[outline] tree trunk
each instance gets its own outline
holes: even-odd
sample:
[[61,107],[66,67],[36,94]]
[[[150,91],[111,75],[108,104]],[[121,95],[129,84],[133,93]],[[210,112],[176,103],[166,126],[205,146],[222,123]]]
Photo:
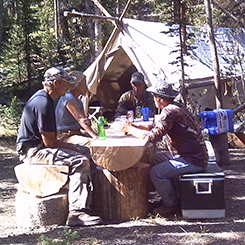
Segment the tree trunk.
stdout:
[[1,57],[2,45],[2,40],[3,26],[3,0],[0,0],[0,55]]
[[186,10],[185,3],[181,1],[179,3],[179,30],[180,46],[181,50],[180,51],[181,75],[182,73],[181,78],[180,95],[181,94],[184,105],[186,105],[186,101],[187,91],[185,87],[185,62],[184,57],[187,53],[186,40]]
[[[215,88],[216,102],[216,107],[217,109],[222,108],[222,98],[220,77],[219,64],[214,34],[212,22],[212,13],[210,0],[205,0],[206,10],[207,26],[210,44],[212,59],[213,59],[214,79]],[[217,163],[219,166],[222,165],[227,165],[229,164],[229,160],[228,143],[227,135],[226,133],[214,136],[210,135],[209,137],[212,144],[214,148],[216,155]]]
[[[92,37],[92,41],[93,40],[95,39],[95,35],[92,21],[88,19],[89,20],[85,20],[87,21],[88,29],[89,36]],[[90,45],[90,63],[92,63],[95,59],[95,46],[94,42],[90,42],[89,47]],[[86,0],[84,1],[85,5],[86,13],[91,13],[91,2],[90,0]]]
[[68,26],[67,19],[64,15],[64,11],[68,9],[68,5],[67,1],[58,1],[57,4],[57,18],[58,16],[57,22],[58,20],[57,27],[57,32],[56,34],[58,39],[59,32],[62,32],[63,37],[66,37],[64,38],[69,39],[70,37],[69,29]]
[[59,27],[58,22],[58,11],[59,13],[58,8],[58,1],[56,0],[54,0],[54,17],[55,31],[55,37],[57,41],[58,39],[58,25]]
[[222,108],[222,101],[221,90],[220,75],[219,64],[216,46],[215,41],[214,33],[213,29],[212,18],[212,13],[210,0],[205,0],[206,9],[207,27],[208,34],[210,43],[211,55],[213,60],[214,78],[215,89],[216,101],[216,108]]
[[[100,21],[96,19],[95,20],[95,25],[94,29],[95,37],[95,56],[97,57],[102,50],[101,39],[102,41],[102,26],[100,25]],[[95,8],[95,13],[96,15],[100,15],[101,14],[100,10],[96,7]]]

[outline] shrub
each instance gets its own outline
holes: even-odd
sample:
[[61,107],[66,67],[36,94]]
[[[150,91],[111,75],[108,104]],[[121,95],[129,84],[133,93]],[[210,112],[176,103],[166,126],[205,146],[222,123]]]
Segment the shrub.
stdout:
[[18,100],[16,96],[14,96],[11,101],[10,105],[4,105],[0,107],[0,114],[1,122],[0,126],[1,126],[9,132],[17,133],[20,122],[21,115],[22,111],[22,107]]

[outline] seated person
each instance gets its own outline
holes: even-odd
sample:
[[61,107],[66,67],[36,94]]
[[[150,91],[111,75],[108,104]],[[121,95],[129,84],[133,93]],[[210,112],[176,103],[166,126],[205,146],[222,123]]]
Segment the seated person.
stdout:
[[[58,138],[68,143],[73,143],[81,145],[89,144],[91,140],[97,138],[97,134],[91,127],[91,120],[87,118],[87,115],[85,115],[83,104],[80,97],[86,94],[88,90],[86,83],[86,77],[82,72],[78,71],[72,71],[70,74],[76,78],[76,80],[69,84],[69,92],[66,92],[65,96],[60,98],[55,110],[57,127],[58,134]],[[81,137],[76,137],[78,135]]]
[[131,79],[130,83],[132,87],[132,90],[126,92],[126,93],[122,94],[118,102],[118,106],[116,110],[115,117],[116,118],[121,115],[127,115],[128,110],[133,110],[135,116],[136,111],[136,107],[141,107],[139,108],[145,107],[149,107],[150,111],[150,117],[154,117],[156,110],[156,109],[153,97],[151,93],[147,91],[146,90],[146,85],[144,80],[144,76],[142,73],[138,72],[134,72],[131,77]]
[[86,147],[81,147],[79,148],[74,145],[66,143],[57,139],[56,134],[56,125],[54,100],[62,96],[64,96],[69,87],[69,83],[73,83],[75,77],[68,75],[66,71],[59,67],[52,67],[47,70],[44,75],[43,88],[38,91],[29,99],[24,108],[21,119],[21,122],[17,139],[17,150],[20,156],[20,161],[22,161],[26,164],[46,164],[69,165],[69,189],[68,193],[69,213],[67,220],[67,225],[95,225],[100,223],[101,221],[100,217],[90,215],[90,211],[92,191],[92,187],[90,165],[90,150]]
[[[182,106],[174,102],[174,99],[178,92],[172,89],[171,85],[164,81],[160,81],[154,86],[146,89],[153,94],[156,107],[162,110],[155,124],[145,126],[141,125],[138,126],[126,121],[122,129],[123,132],[131,134],[139,138],[146,139],[150,142],[156,142],[162,139],[164,135],[167,140],[168,150],[167,152],[157,152],[154,159],[155,163],[150,172],[150,176],[156,190],[161,197],[162,205],[152,210],[152,214],[159,214],[164,217],[175,214],[180,210],[178,196],[174,183],[174,177],[177,176],[188,173],[195,173],[204,171],[208,161],[208,156],[204,140],[200,130],[191,114]],[[178,153],[176,154],[168,152],[173,149]]]

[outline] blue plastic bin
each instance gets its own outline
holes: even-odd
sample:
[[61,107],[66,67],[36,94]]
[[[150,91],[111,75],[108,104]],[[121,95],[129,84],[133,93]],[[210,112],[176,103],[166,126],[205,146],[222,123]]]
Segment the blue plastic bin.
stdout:
[[199,115],[202,121],[202,126],[201,128],[204,133],[208,133],[212,135],[216,135],[228,132],[234,132],[234,128],[233,117],[234,115],[233,110],[229,109],[216,109],[212,111],[205,111],[200,113]]

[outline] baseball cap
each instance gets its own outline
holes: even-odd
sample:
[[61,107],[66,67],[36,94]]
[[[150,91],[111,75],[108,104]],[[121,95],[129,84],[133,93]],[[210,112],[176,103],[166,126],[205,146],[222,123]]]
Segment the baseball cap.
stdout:
[[144,80],[144,75],[142,73],[138,72],[134,72],[131,77],[131,79],[130,83],[134,83],[137,82],[141,83],[145,83]]
[[172,85],[167,82],[163,80],[158,80],[155,84],[147,89],[147,91],[148,91],[159,96],[159,97],[166,98],[174,98],[178,95],[178,91],[173,89]]
[[59,79],[67,81],[68,83],[73,82],[76,78],[76,77],[69,75],[63,68],[59,67],[52,67],[50,68],[45,72],[44,77],[45,81],[49,81],[52,80],[50,81],[57,79]]

